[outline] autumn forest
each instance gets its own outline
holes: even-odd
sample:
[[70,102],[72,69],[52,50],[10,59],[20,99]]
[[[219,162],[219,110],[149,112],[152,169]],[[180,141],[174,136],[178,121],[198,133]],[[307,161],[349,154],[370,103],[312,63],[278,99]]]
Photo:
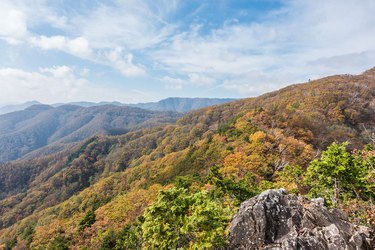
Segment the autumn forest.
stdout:
[[[172,121],[157,123],[111,134],[96,135],[50,154],[0,164],[0,245],[5,249],[207,249],[225,247],[228,241],[229,226],[241,203],[265,190],[284,188],[291,194],[304,196],[310,199],[322,197],[327,207],[337,208],[345,212],[354,224],[375,228],[375,139],[375,68],[360,75],[337,75],[290,86],[253,98],[242,99],[185,113],[181,116],[171,112]],[[164,121],[168,113],[162,113]]]

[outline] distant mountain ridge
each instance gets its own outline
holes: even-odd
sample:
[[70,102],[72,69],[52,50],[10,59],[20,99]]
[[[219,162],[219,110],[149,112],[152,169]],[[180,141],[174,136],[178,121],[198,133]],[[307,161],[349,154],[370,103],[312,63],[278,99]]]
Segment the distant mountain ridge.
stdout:
[[[106,105],[89,107],[83,107],[75,105],[63,105],[58,107],[54,107],[49,105],[38,104],[29,107],[24,110],[8,113],[0,116],[0,162],[15,160],[36,150],[39,150],[44,147],[54,145],[55,149],[49,148],[46,153],[51,153],[56,150],[66,147],[70,143],[80,141],[97,134],[119,134],[140,128],[164,124],[173,123],[182,115],[178,113],[170,111],[151,111],[142,109],[135,107]],[[44,154],[39,151],[38,156]]]
[[64,105],[75,105],[83,107],[89,107],[96,106],[109,105],[122,106],[126,105],[119,102],[99,102],[97,103],[93,102],[89,102],[83,101],[81,102],[75,102],[63,103],[59,103],[51,104],[51,106],[56,107],[58,107]]
[[[118,102],[87,102],[83,101],[81,102],[59,103],[49,105],[53,107],[58,107],[64,105],[75,105],[83,107],[89,107],[106,105],[125,106],[137,107],[149,110],[160,111],[170,111],[183,112],[197,109],[209,106],[216,105],[237,100],[232,98],[191,98],[169,97],[171,98],[164,99],[157,102],[152,102],[132,104],[126,104]],[[32,101],[21,104],[7,105],[0,108],[0,115],[12,112],[17,111],[23,110],[33,105],[43,104],[37,101]]]
[[32,101],[21,104],[9,105],[8,105],[1,107],[0,108],[0,114],[4,114],[16,111],[22,110],[29,107],[33,105],[40,104],[41,104],[40,102],[36,101]]
[[[12,161],[23,158],[30,159],[59,151],[67,147],[71,143],[78,142],[96,134],[105,134],[114,135],[126,133],[135,129],[165,124],[174,123],[183,115],[175,112],[183,112],[232,101],[234,99],[188,98],[168,98],[157,102],[144,103],[124,105],[118,102],[102,102],[98,103],[88,102],[75,102],[66,104],[60,103],[49,105],[43,104],[37,101],[33,101],[18,105],[11,105],[0,108],[0,162]],[[13,111],[2,115],[1,112]]]
[[153,102],[133,104],[128,104],[128,106],[132,106],[150,110],[163,111],[174,111],[181,112],[198,109],[206,107],[220,104],[233,101],[236,99],[226,98],[187,98],[171,97],[157,102]]

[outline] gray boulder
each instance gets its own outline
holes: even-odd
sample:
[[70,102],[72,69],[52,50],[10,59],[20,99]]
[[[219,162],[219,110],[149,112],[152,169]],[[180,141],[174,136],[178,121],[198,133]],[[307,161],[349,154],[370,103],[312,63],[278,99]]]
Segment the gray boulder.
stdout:
[[350,223],[346,215],[341,211],[337,209],[324,207],[324,200],[320,199],[309,200],[303,197],[298,197],[288,194],[286,190],[282,189],[276,190],[268,190],[242,203],[240,209],[231,222],[229,244],[229,249],[310,249],[374,249],[374,234],[369,228],[355,225]]

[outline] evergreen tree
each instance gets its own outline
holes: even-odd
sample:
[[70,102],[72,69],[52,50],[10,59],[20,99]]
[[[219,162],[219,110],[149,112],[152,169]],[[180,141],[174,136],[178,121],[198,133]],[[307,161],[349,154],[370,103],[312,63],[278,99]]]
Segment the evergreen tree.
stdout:
[[95,212],[92,210],[88,210],[85,214],[81,219],[78,225],[78,231],[80,232],[84,230],[85,228],[90,227],[91,227],[92,224],[95,223],[96,219]]

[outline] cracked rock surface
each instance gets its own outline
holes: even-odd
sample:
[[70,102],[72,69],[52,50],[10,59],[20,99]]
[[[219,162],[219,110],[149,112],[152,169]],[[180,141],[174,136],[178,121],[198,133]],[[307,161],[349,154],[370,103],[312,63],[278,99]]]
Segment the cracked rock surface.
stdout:
[[268,190],[242,203],[238,212],[232,220],[230,230],[229,249],[310,249],[374,249],[374,233],[369,228],[352,224],[344,213],[336,208],[325,208],[323,199],[317,199],[309,200],[303,197],[299,197],[288,194],[286,190],[282,189]]

